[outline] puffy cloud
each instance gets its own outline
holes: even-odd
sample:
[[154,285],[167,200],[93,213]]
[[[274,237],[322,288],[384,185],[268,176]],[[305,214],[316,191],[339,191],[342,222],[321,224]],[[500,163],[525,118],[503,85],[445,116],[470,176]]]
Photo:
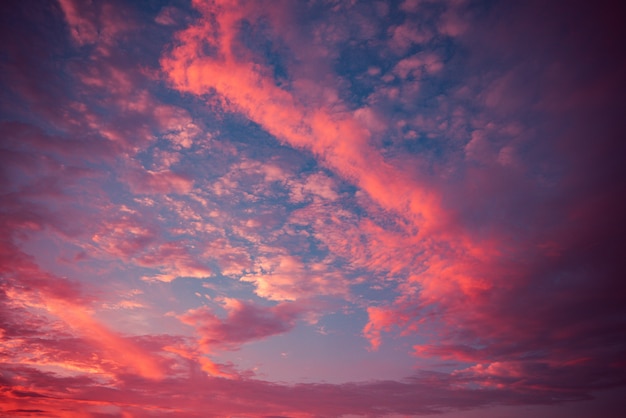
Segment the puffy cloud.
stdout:
[[346,294],[346,282],[339,273],[330,271],[327,265],[323,263],[304,263],[296,256],[277,254],[276,255],[261,257],[255,266],[258,270],[242,277],[241,280],[254,283],[256,287],[255,294],[268,299],[277,301],[292,300],[318,295]]

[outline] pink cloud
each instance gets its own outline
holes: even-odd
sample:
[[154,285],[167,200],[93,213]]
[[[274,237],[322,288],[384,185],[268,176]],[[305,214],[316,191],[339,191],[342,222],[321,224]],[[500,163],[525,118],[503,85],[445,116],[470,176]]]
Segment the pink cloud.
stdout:
[[431,39],[432,35],[429,31],[418,27],[414,23],[408,22],[390,29],[391,40],[390,47],[401,54],[405,53],[412,45],[424,43]]
[[129,186],[133,192],[140,194],[163,194],[176,193],[181,194],[188,193],[193,188],[193,180],[187,176],[166,170],[161,171],[141,170],[132,170],[126,178]]
[[211,240],[203,254],[206,257],[215,260],[219,266],[222,274],[236,276],[252,269],[252,260],[251,262],[249,251],[245,248],[235,246],[227,240],[223,238]]
[[282,301],[287,300],[291,301],[316,295],[332,295],[345,294],[347,290],[347,284],[340,273],[331,271],[325,263],[305,263],[298,257],[280,254],[273,254],[259,258],[255,266],[255,270],[241,277],[242,281],[254,283],[256,288],[255,293],[259,296],[271,300]]
[[[3,30],[3,114],[14,121],[0,124],[1,215],[0,350],[0,415],[99,416],[372,416],[450,413],[497,404],[548,404],[589,398],[592,391],[624,387],[622,252],[622,125],[618,124],[624,63],[618,51],[618,20],[605,5],[568,7],[498,4],[473,16],[464,2],[407,1],[396,7],[377,6],[384,20],[364,16],[364,3],[340,3],[322,20],[322,3],[193,2],[200,16],[167,48],[161,47],[172,26],[188,18],[167,7],[138,26],[133,19],[150,13],[127,14],[121,4],[59,1],[73,47],[49,48],[58,36],[53,24],[9,24]],[[344,349],[357,356],[411,351],[422,370],[404,380],[335,384],[284,384],[260,380],[253,372],[219,360],[219,352],[288,337],[300,325],[324,314],[317,297],[343,299],[352,335],[366,338]],[[362,41],[386,62],[357,69],[355,78],[332,73],[345,60],[344,49],[356,50]],[[161,64],[169,83],[185,95],[163,89],[153,68],[162,49]],[[141,287],[155,302],[143,305],[118,290]],[[564,40],[557,23],[581,15]],[[242,115],[254,122],[230,133],[227,128]],[[351,102],[352,88],[372,92],[361,103]],[[260,130],[292,149],[254,137]],[[257,37],[267,39],[269,53],[255,50]],[[163,329],[164,335],[139,335],[143,328]],[[420,78],[443,80],[431,90]],[[326,328],[345,317],[328,315]],[[470,26],[482,18],[486,29]],[[449,53],[462,44],[464,54]]]
[[[12,277],[3,284],[2,289],[3,298],[2,305],[9,315],[2,325],[3,332],[12,342],[6,346],[3,354],[18,364],[27,364],[43,368],[47,367],[71,373],[94,373],[109,379],[126,370],[147,378],[156,379],[163,378],[165,368],[162,359],[147,351],[131,339],[114,332],[94,318],[91,309],[94,298],[83,295],[80,287],[74,283],[42,271],[18,250],[7,248],[12,253],[13,265]],[[95,362],[89,353],[93,351],[98,352],[101,357]],[[55,335],[49,334],[53,328]]]
[[155,20],[158,24],[167,26],[172,25],[176,25],[178,20],[182,17],[182,12],[175,7],[167,6],[162,8],[158,15],[156,16]]
[[146,277],[147,280],[156,280],[164,282],[169,282],[179,277],[183,277],[204,278],[212,275],[213,271],[203,263],[197,260],[185,246],[180,242],[167,242],[149,250],[136,259],[137,263],[143,266],[160,268],[162,272],[156,275],[150,277]]
[[332,201],[338,199],[337,186],[333,180],[322,173],[314,173],[302,181],[291,180],[289,186],[291,199],[297,202],[301,202],[310,199],[322,199],[328,201]]
[[137,212],[127,209],[122,208],[121,213],[109,220],[101,223],[100,227],[96,230],[92,237],[92,241],[97,245],[97,248],[109,254],[120,258],[124,260],[129,260],[139,255],[158,240],[158,232],[157,228],[144,220],[140,219]]
[[[71,0],[58,0],[67,24],[70,30],[71,39],[79,46],[90,45],[96,44],[98,52],[104,55],[110,55],[110,48],[120,37],[123,33],[135,28],[136,24],[130,16],[130,10],[125,8],[118,4],[114,5],[107,2],[103,2],[95,4],[90,3],[78,2]],[[125,16],[120,19],[120,15]]]
[[[4,402],[10,408],[27,408],[55,411],[70,405],[79,410],[84,410],[95,415],[101,407],[108,406],[117,412],[138,415],[156,413],[163,415],[196,417],[205,416],[214,417],[242,414],[254,416],[296,416],[305,418],[317,416],[382,414],[427,415],[439,412],[442,403],[460,411],[489,406],[493,401],[494,389],[474,390],[470,395],[447,379],[444,374],[424,373],[416,378],[402,382],[384,381],[335,385],[327,384],[308,384],[286,385],[246,379],[232,380],[197,375],[173,382],[143,380],[141,388],[129,387],[124,389],[99,387],[88,381],[77,379],[64,379],[26,369],[21,371],[32,384],[28,387],[19,387],[10,392]],[[574,389],[562,392],[554,391],[542,395],[540,391],[508,390],[502,391],[499,400],[506,404],[526,404],[530,397],[536,397],[549,404],[559,399],[585,399]],[[212,399],[210,411],[201,410],[205,404],[207,396]],[[60,387],[72,388],[71,392],[59,397]]]
[[395,318],[396,313],[391,311],[387,311],[383,309],[374,307],[368,307],[367,311],[368,313],[368,322],[363,331],[364,335],[368,340],[373,350],[377,350],[381,344],[381,331],[389,331],[391,327],[399,322],[398,318]]
[[420,78],[425,74],[435,73],[439,71],[443,68],[443,65],[437,56],[430,54],[416,54],[416,55],[400,60],[396,65],[393,70],[400,78],[405,79],[409,76]]
[[[414,182],[406,182],[402,173],[397,172],[383,160],[379,154],[367,144],[369,136],[354,119],[338,114],[331,114],[322,108],[311,111],[305,108],[299,98],[278,87],[261,72],[257,72],[249,63],[237,62],[231,50],[234,34],[231,24],[240,16],[241,11],[225,8],[218,13],[218,18],[224,19],[219,47],[225,59],[221,61],[212,58],[199,56],[199,46],[195,31],[202,30],[202,23],[178,34],[184,43],[174,49],[173,54],[162,59],[162,65],[176,87],[181,90],[201,94],[213,89],[226,97],[243,112],[266,128],[271,133],[297,148],[304,147],[312,151],[348,179],[354,181],[385,207],[396,208],[409,206],[413,216],[419,216],[423,225],[443,215],[433,216],[435,212],[442,211],[437,206],[435,193]],[[397,200],[401,195],[402,204]]]
[[76,5],[72,0],[58,0],[63,12],[66,20],[70,29],[71,35],[74,41],[79,45],[94,43],[98,38],[98,34],[97,29],[92,21],[87,17],[85,17],[78,12]]
[[468,29],[469,25],[466,16],[463,15],[463,9],[467,4],[466,0],[456,0],[452,1],[449,1],[447,10],[442,14],[440,22],[438,24],[438,31],[442,34],[453,37],[457,37],[463,34]]
[[224,297],[221,301],[222,308],[227,312],[226,318],[221,318],[208,307],[203,307],[191,310],[178,317],[181,322],[195,327],[200,339],[200,343],[206,352],[214,352],[218,350],[235,350],[245,343],[288,332],[294,327],[296,322],[308,309],[304,303],[297,304],[289,302],[285,302],[269,307],[262,306],[251,303]]

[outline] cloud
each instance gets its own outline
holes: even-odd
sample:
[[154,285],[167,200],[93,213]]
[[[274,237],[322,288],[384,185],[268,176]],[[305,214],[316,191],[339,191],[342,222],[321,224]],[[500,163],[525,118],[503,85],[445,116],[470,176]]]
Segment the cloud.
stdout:
[[368,317],[368,322],[363,331],[364,335],[368,340],[373,350],[377,350],[381,344],[381,330],[389,331],[391,327],[399,322],[398,318],[394,318],[396,313],[392,311],[387,311],[383,309],[375,307],[367,307]]
[[[121,34],[129,30],[134,29],[135,25],[133,21],[129,16],[129,10],[122,7],[106,2],[98,4],[87,4],[70,0],[59,0],[59,3],[69,29],[72,40],[79,46],[99,44],[100,53],[109,54],[108,48],[117,40]],[[125,14],[125,18],[121,19],[118,17],[121,13]]]
[[[133,387],[125,390],[100,388],[83,381],[63,380],[51,375],[42,375],[30,370],[23,370],[34,384],[31,390],[22,392],[18,405],[24,408],[54,410],[62,405],[74,405],[95,412],[99,405],[107,405],[113,400],[121,411],[137,414],[158,411],[164,414],[194,416],[221,416],[234,414],[296,416],[305,417],[343,415],[349,414],[365,416],[369,414],[387,415],[394,414],[426,415],[441,412],[441,404],[461,411],[488,406],[493,402],[495,391],[491,389],[474,390],[470,393],[451,383],[444,374],[424,373],[402,382],[384,381],[335,385],[319,383],[311,384],[286,385],[252,380],[229,380],[199,375],[175,382],[153,381],[143,381],[141,390]],[[522,391],[506,390],[499,393],[498,400],[505,404],[524,404],[534,397],[545,403],[551,403],[561,399],[583,399],[577,390],[545,394],[535,391]],[[49,387],[45,395],[57,395],[53,385],[72,388],[71,393],[64,396],[61,402],[56,396],[44,397],[42,391],[43,384]],[[208,395],[213,397],[211,411],[197,412]],[[83,403],[81,399],[91,399],[90,403]],[[13,401],[17,397],[13,394],[9,399]]]
[[241,277],[242,281],[255,283],[256,288],[255,293],[264,298],[277,301],[292,300],[318,295],[331,295],[344,294],[346,290],[346,283],[338,272],[331,272],[325,263],[304,263],[297,257],[288,255],[274,254],[266,257],[260,257],[256,265],[257,270]]
[[169,6],[164,6],[161,10],[157,16],[156,16],[155,20],[158,24],[167,26],[172,25],[176,25],[178,20],[182,17],[182,12],[175,7]]
[[169,282],[179,277],[205,278],[213,274],[212,270],[194,257],[189,249],[179,242],[169,242],[159,245],[158,247],[146,252],[136,259],[138,264],[147,267],[160,267],[164,272],[145,279],[149,280],[156,280],[164,282]]
[[411,22],[405,22],[407,23],[393,27],[389,29],[391,37],[390,47],[399,53],[404,53],[413,45],[427,42],[432,36],[431,32],[420,28]]
[[[49,366],[82,373],[95,373],[110,377],[122,370],[129,369],[141,376],[148,378],[162,378],[164,370],[160,360],[135,342],[111,330],[93,317],[90,306],[94,299],[85,296],[77,284],[42,271],[20,251],[14,248],[8,247],[13,262],[12,277],[3,283],[2,292],[2,309],[8,314],[2,325],[4,336],[11,339],[11,343],[5,347],[4,354],[19,364],[33,364],[43,367]],[[94,362],[89,353],[93,351],[98,352],[102,359]],[[51,328],[57,331],[52,335],[48,332]],[[61,321],[57,322],[50,321],[51,317]]]
[[[233,52],[237,46],[235,21],[244,18],[246,12],[225,7],[214,14],[219,23],[220,37],[213,39],[220,53],[217,57],[202,54],[196,35],[198,31],[207,31],[208,20],[201,20],[189,29],[178,34],[180,42],[161,62],[176,89],[201,95],[213,90],[224,97],[239,111],[262,126],[269,132],[294,147],[308,149],[330,168],[365,191],[375,203],[404,217],[420,231],[423,239],[413,238],[418,250],[415,260],[406,265],[419,271],[398,287],[402,292],[391,309],[369,308],[370,322],[364,330],[374,348],[380,346],[380,332],[390,330],[393,324],[408,331],[419,329],[422,309],[417,308],[420,304],[435,307],[447,329],[461,325],[466,334],[437,335],[441,342],[453,342],[476,338],[476,346],[492,343],[495,335],[508,335],[519,342],[524,339],[504,331],[512,323],[489,318],[493,307],[507,306],[505,300],[532,282],[532,270],[544,263],[542,254],[525,253],[534,238],[525,244],[514,246],[499,232],[493,231],[482,236],[476,233],[472,223],[455,224],[455,219],[446,210],[432,184],[412,180],[387,161],[370,145],[370,133],[357,126],[354,119],[338,112],[331,112],[303,99],[295,93],[277,86],[265,70]],[[260,296],[272,298],[288,298],[289,294],[278,293],[281,284],[290,276],[297,276],[299,271],[293,258],[283,258],[281,262],[261,270],[290,273],[264,280],[262,276],[252,276]],[[477,129],[465,147],[466,157],[491,164],[498,159],[483,130]],[[465,29],[451,11],[439,29],[449,36],[459,36]],[[396,66],[398,75],[404,78],[425,64],[414,57],[401,60]],[[499,93],[495,84],[494,90],[487,95],[485,113],[501,101],[510,94]],[[467,359],[467,353],[474,353],[473,361],[478,361],[481,356],[495,356],[495,351],[466,350],[459,359]],[[482,191],[488,199],[496,189],[488,189],[498,182],[485,179]],[[504,108],[498,106],[500,114],[513,111],[520,104],[511,102]],[[441,71],[441,63],[426,64],[426,71]],[[387,232],[371,230],[370,240],[380,239]],[[519,269],[518,265],[532,256],[530,269]],[[499,290],[494,287],[506,276],[508,285]],[[454,313],[463,305],[468,313],[464,317]],[[468,170],[474,181],[484,174]],[[524,329],[532,330],[522,322],[517,323]],[[479,192],[473,191],[473,198],[478,201]],[[521,317],[506,316],[509,322]],[[492,130],[493,124],[487,123],[485,128]],[[527,350],[536,344],[528,341]],[[391,270],[391,259],[385,267]],[[510,257],[503,255],[512,250]],[[497,250],[498,245],[507,250]]]
[[249,302],[228,298],[221,298],[221,305],[228,315],[222,319],[207,307],[193,309],[177,317],[181,322],[195,327],[200,339],[200,343],[206,352],[214,352],[218,350],[236,350],[245,343],[285,333],[293,329],[297,320],[306,313],[309,308],[305,304],[299,303],[285,302],[272,306],[262,306]]
[[[197,1],[163,8],[113,2],[87,3],[63,0],[41,8],[19,1],[7,5],[0,40],[7,59],[1,60],[0,187],[0,334],[4,342],[0,350],[0,415],[170,416],[286,416],[303,417],[495,414],[499,405],[533,405],[546,415],[566,414],[568,402],[590,400],[596,392],[624,389],[624,287],[622,275],[624,123],[620,113],[625,61],[619,50],[623,25],[608,3],[573,2],[565,9],[555,4],[407,1],[394,5],[354,2]],[[346,360],[330,377],[345,382],[364,375],[367,381],[335,384],[308,381],[301,366],[311,354],[322,370]],[[374,380],[391,354],[403,367],[406,379]]]
[[72,0],[60,0],[59,3],[64,14],[64,16],[70,28],[72,38],[79,46],[87,43],[94,43],[98,38],[98,33],[97,29],[91,20],[78,12],[76,5]]
[[139,194],[177,193],[181,194],[188,193],[193,188],[193,180],[183,175],[166,170],[160,171],[141,170],[131,171],[127,178],[128,184],[132,191]]

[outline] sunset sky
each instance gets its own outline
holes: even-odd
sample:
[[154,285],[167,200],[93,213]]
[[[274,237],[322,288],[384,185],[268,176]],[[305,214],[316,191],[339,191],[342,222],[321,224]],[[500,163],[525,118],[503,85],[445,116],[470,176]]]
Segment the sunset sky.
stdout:
[[0,7],[0,417],[394,418],[431,416],[445,418],[622,417],[626,408],[626,113],[625,13],[612,1],[403,0],[157,0],[11,0]]

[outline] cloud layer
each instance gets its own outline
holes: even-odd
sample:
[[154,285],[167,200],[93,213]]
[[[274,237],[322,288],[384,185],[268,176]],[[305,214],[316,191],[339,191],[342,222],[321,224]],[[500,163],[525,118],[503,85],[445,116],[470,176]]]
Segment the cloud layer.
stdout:
[[439,414],[443,417],[516,415],[535,407],[538,415],[577,417],[592,410],[609,417],[619,416],[626,379],[621,241],[626,232],[623,163],[625,126],[620,112],[626,62],[619,52],[624,29],[610,2],[508,4],[467,0],[379,2],[192,1],[140,5],[119,1],[89,3],[63,0],[43,6],[30,2],[10,2],[1,20],[0,208],[0,414],[18,416],[89,417],[117,416],[390,417]]

